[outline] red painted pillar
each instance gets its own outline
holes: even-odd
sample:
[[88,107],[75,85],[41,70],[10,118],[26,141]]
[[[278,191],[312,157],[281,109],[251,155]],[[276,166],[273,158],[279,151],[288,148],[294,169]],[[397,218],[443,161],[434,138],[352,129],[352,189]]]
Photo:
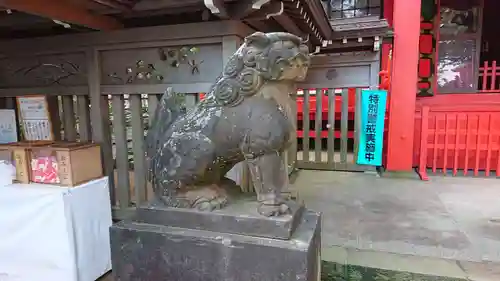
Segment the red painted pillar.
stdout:
[[420,24],[421,6],[421,0],[394,0],[394,7],[393,16],[394,38],[392,75],[391,92],[389,109],[387,153],[387,171],[410,171],[412,167],[415,107],[417,88],[417,77]]
[[[384,0],[383,3],[383,16],[387,21],[390,27],[394,26],[393,25],[393,16],[394,4],[394,0]],[[389,54],[392,44],[388,43],[384,43],[382,46],[381,53],[382,53],[381,60],[381,70],[385,70],[389,68],[387,66]]]
[[393,22],[394,4],[395,0],[384,0],[383,3],[384,7],[383,8],[383,15],[384,17],[387,21],[389,25],[390,26],[392,27],[393,26]]

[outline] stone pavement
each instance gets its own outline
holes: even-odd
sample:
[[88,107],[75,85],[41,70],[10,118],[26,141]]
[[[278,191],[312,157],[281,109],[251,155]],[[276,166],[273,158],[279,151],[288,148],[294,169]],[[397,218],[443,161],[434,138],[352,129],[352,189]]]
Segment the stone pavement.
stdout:
[[500,280],[500,179],[434,177],[428,182],[423,182],[416,179],[390,178],[380,178],[374,174],[313,171],[302,170],[292,188],[298,192],[298,198],[306,203],[307,207],[324,213],[322,230],[323,259],[327,261],[387,269],[475,280]]
[[[298,192],[298,199],[304,201],[308,208],[323,212],[322,240],[322,258],[328,262],[389,270],[455,278],[451,280],[500,281],[500,179],[433,177],[428,183],[415,179],[393,178],[380,178],[373,174],[301,170],[292,188]],[[107,275],[98,281],[112,281],[111,275]],[[433,279],[443,281],[443,278]]]

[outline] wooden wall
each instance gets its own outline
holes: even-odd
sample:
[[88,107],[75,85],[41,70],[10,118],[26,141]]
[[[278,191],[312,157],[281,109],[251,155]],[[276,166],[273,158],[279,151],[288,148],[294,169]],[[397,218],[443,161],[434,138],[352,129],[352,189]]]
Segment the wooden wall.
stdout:
[[176,92],[185,94],[184,106],[189,107],[196,103],[198,93],[207,91],[221,71],[227,59],[239,46],[243,37],[254,31],[237,20],[130,29],[108,32],[94,32],[82,34],[6,41],[0,43],[0,98],[10,98],[23,95],[42,94],[55,98],[59,108],[55,121],[61,129],[55,133],[63,140],[91,140],[101,144],[105,174],[109,176],[111,184],[111,197],[116,219],[128,216],[136,205],[150,197],[147,190],[144,142],[144,134],[162,93],[170,86]]
[[[245,36],[254,31],[237,20],[131,29],[109,32],[96,32],[81,34],[0,42],[0,98],[9,98],[23,95],[44,94],[54,98],[59,108],[55,119],[58,123],[56,134],[63,140],[91,140],[102,145],[104,173],[109,176],[111,185],[111,198],[116,218],[124,218],[131,214],[135,206],[151,197],[151,190],[145,178],[146,172],[144,136],[161,95],[170,86],[176,92],[185,93],[183,106],[188,108],[196,104],[198,93],[208,91],[230,56],[237,50]],[[374,87],[378,85],[379,52],[360,52],[315,57],[305,82],[298,86],[302,88],[323,88]],[[251,190],[248,171],[244,164],[240,164],[232,171],[233,177],[241,179],[242,188],[247,191]],[[285,157],[293,170],[296,159],[296,145]],[[176,54],[184,54],[182,61],[176,61]]]

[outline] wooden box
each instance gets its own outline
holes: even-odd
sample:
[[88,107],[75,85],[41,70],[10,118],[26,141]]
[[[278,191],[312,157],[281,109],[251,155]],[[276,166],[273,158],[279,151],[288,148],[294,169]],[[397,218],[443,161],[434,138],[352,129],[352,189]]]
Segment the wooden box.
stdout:
[[30,155],[29,155],[31,148],[36,147],[46,146],[55,143],[52,141],[23,141],[19,142],[6,144],[0,144],[0,160],[2,160],[12,164],[15,168],[16,174],[14,181],[20,183],[30,183]]
[[30,178],[31,182],[40,183],[55,184],[65,186],[73,186],[81,184],[88,181],[102,177],[103,173],[101,159],[101,153],[99,145],[89,143],[57,142],[45,147],[33,147],[30,151]]

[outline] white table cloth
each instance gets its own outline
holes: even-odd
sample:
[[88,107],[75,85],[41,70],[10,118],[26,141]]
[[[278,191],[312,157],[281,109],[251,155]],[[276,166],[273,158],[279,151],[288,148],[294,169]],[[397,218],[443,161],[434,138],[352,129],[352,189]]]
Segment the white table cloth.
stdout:
[[0,281],[93,281],[111,269],[109,230],[112,222],[108,183],[108,178],[102,178],[71,188],[37,184],[13,184],[0,187]]

